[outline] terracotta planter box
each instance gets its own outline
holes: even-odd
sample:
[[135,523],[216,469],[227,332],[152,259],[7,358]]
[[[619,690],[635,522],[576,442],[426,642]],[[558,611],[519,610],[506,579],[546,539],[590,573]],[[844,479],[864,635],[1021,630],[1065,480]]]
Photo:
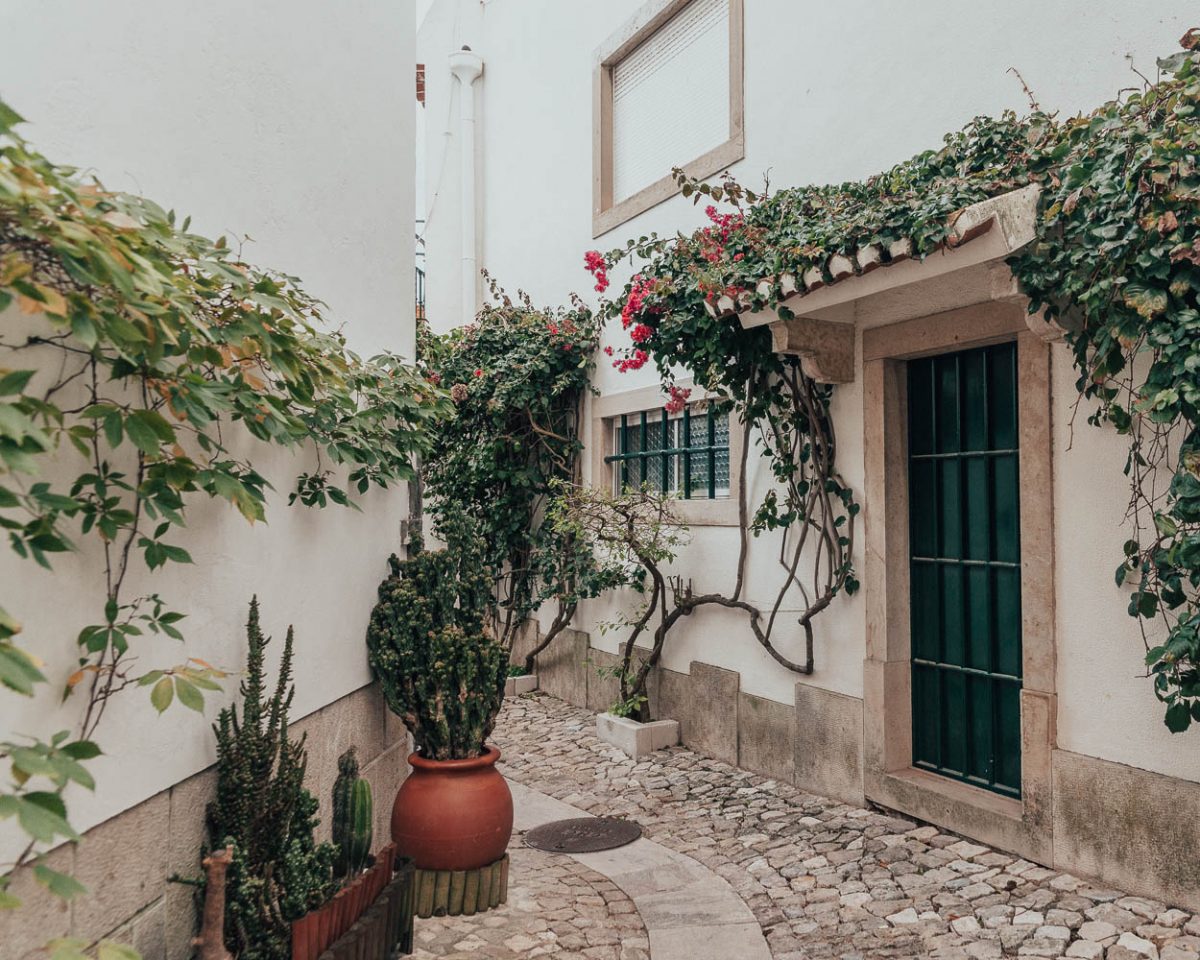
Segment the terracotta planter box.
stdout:
[[607,713],[599,713],[597,717],[597,735],[601,740],[614,746],[637,761],[655,751],[676,745],[680,742],[679,723],[674,720],[662,720],[645,723]]
[[526,674],[521,676],[510,677],[506,680],[505,691],[505,696],[508,697],[516,696],[532,692],[538,688],[538,680],[536,674]]
[[[386,890],[395,890],[395,899],[400,897],[399,885],[410,891],[409,904],[411,908],[412,865],[408,861],[398,862],[396,846],[389,843],[376,854],[373,864],[324,905],[292,923],[292,960],[314,960],[348,934],[360,921]],[[408,914],[408,928],[411,940],[411,909]],[[392,913],[398,904],[389,902]],[[393,878],[398,868],[401,874]]]

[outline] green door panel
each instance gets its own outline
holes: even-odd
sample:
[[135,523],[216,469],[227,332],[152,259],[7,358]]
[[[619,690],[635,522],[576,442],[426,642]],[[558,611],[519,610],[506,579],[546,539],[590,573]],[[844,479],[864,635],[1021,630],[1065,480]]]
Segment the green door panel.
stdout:
[[1020,797],[1021,596],[1020,587],[1018,406],[1015,344],[1007,343],[908,362],[908,422],[913,731],[913,759],[916,766],[1009,796]]

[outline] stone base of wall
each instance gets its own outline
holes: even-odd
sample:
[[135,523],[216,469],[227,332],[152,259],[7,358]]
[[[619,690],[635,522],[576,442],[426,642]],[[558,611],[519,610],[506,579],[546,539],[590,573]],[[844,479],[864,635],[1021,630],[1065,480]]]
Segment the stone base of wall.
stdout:
[[[647,689],[652,717],[679,721],[681,742],[699,753],[797,786],[820,795],[858,804],[863,802],[862,773],[863,706],[861,700],[797,682],[794,707],[741,692],[739,673],[693,661],[687,674],[659,667],[651,674]],[[541,690],[571,703],[601,713],[618,699],[617,679],[601,675],[600,670],[620,663],[617,655],[591,647],[588,633],[567,629],[536,660]],[[523,662],[525,653],[536,643],[536,629],[522,632],[514,649],[514,662]]]
[[[75,875],[89,890],[69,904],[50,895],[26,870],[14,879],[13,893],[24,902],[17,911],[0,911],[0,952],[6,960],[45,959],[40,947],[52,938],[72,936],[91,941],[105,936],[135,946],[146,960],[190,960],[196,919],[192,888],[168,882],[170,875],[196,876],[200,873],[199,850],[205,839],[205,808],[215,792],[215,770],[210,767],[88,831],[79,843],[63,845],[50,855],[48,866]],[[405,728],[386,708],[376,686],[372,684],[330,704],[292,725],[293,735],[307,734],[308,763],[306,785],[321,802],[320,839],[329,839],[331,792],[337,773],[337,757],[352,745],[357,748],[363,776],[371,783],[375,804],[375,842],[380,847],[390,838],[391,801],[407,773],[408,739]]]
[[1081,875],[1102,878],[1110,884],[1192,910],[1200,910],[1200,830],[1200,788],[1195,783],[1057,749],[1053,758],[1053,840],[1055,867]]
[[[1200,821],[1200,787],[1195,783],[1060,750],[1053,749],[1052,826],[1044,842],[1032,843],[1018,833],[1005,833],[1005,820],[988,807],[986,794],[957,813],[927,805],[899,804],[913,815],[943,827],[953,824],[964,834],[1072,874],[1189,909],[1200,910],[1200,834],[1190,826]],[[687,674],[659,667],[648,688],[652,717],[679,720],[681,743],[699,753],[855,806],[864,806],[864,701],[797,682],[793,706],[741,692],[738,673],[693,661]],[[602,712],[617,699],[616,680],[598,675],[597,668],[618,663],[616,655],[591,648],[587,633],[566,631],[537,660],[542,690],[576,705]]]

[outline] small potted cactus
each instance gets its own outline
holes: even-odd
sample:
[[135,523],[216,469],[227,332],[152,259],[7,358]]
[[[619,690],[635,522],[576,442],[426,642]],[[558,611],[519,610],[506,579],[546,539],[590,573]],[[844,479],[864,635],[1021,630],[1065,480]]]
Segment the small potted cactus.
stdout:
[[373,857],[370,853],[373,836],[373,803],[370,784],[360,776],[355,748],[351,747],[338,760],[339,773],[333,788],[332,835],[336,850],[333,866],[334,876],[340,886],[331,900],[294,923],[292,929],[292,960],[314,960],[348,931],[377,899],[391,880],[396,862],[395,844],[388,844]]
[[408,758],[413,770],[398,792],[392,811],[391,832],[399,854],[412,858],[418,871],[471,871],[497,863],[504,857],[513,824],[512,796],[495,764],[501,753],[487,742],[502,702],[508,669],[508,651],[484,629],[492,581],[487,571],[483,545],[465,516],[446,514],[437,531],[447,546],[441,551],[424,550],[418,540],[408,560],[390,559],[391,575],[381,583],[367,634],[369,661],[389,708],[403,721],[413,736],[417,751]]

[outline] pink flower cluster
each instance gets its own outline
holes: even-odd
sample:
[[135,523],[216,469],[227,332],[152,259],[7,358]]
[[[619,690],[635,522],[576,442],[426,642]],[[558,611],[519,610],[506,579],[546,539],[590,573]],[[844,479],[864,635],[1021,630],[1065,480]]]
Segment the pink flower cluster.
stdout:
[[650,291],[651,283],[638,274],[631,282],[630,293],[622,308],[621,318],[623,328],[628,329],[638,315],[643,311],[646,294]]
[[[741,226],[745,220],[740,212],[720,214],[714,205],[709,205],[704,211],[713,225],[700,230],[702,256],[711,263],[717,262],[723,257],[726,245],[734,229]],[[734,259],[739,261],[743,257],[739,254]]]
[[647,352],[639,348],[635,348],[628,356],[615,361],[613,366],[621,373],[642,368],[649,361],[649,356]]
[[653,329],[644,323],[637,323],[630,331],[630,339],[636,344],[641,344],[649,340],[653,333]]
[[599,251],[593,250],[585,253],[584,260],[586,269],[592,274],[596,281],[595,290],[600,293],[605,292],[609,285],[607,274],[607,265],[603,256]]
[[682,412],[690,396],[691,391],[690,388],[681,388],[672,384],[668,389],[668,399],[663,407],[670,413],[678,413]]

